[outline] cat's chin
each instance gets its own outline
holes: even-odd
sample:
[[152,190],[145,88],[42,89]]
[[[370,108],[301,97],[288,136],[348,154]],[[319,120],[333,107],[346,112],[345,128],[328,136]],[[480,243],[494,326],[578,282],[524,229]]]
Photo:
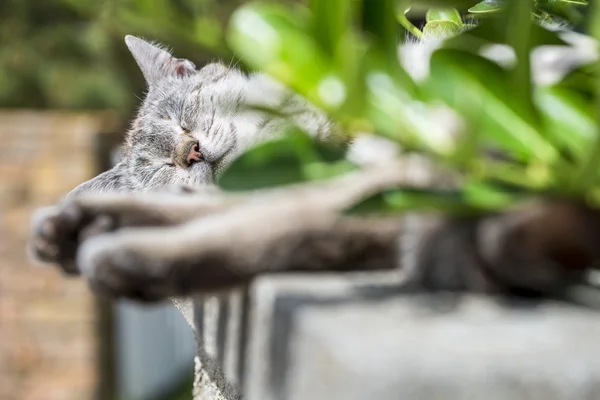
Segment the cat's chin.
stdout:
[[194,163],[188,168],[189,178],[188,184],[192,186],[197,186],[208,185],[213,184],[215,180],[214,175],[213,169],[209,163],[204,162],[200,161]]

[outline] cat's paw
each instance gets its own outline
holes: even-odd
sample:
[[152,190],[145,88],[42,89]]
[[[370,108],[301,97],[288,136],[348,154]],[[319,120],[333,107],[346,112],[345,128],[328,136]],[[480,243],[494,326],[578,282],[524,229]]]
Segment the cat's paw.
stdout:
[[36,210],[32,216],[30,226],[30,237],[28,243],[28,249],[32,258],[38,261],[45,262],[56,262],[60,258],[58,242],[57,238],[58,234],[55,225],[55,220],[59,212],[58,207],[46,207]]
[[164,259],[149,254],[129,240],[127,236],[117,232],[111,234],[101,235],[83,243],[77,258],[77,264],[80,268],[82,274],[92,289],[99,294],[117,298],[124,297],[139,301],[150,302],[162,300],[172,296],[180,295],[182,291],[177,282],[182,282],[178,275],[182,270],[169,263],[165,263]]
[[245,262],[232,255],[240,253],[231,247],[232,242],[221,233],[214,225],[214,219],[209,218],[212,223],[201,218],[188,224],[165,227],[149,227],[125,229],[97,236],[85,241],[77,254],[77,263],[83,276],[87,280],[94,291],[113,297],[124,297],[141,301],[156,301],[172,297],[187,296],[196,293],[210,293],[227,289],[245,283],[255,275],[257,270],[238,266]]
[[41,262],[58,264],[65,273],[72,274],[79,274],[75,261],[76,255],[79,244],[88,237],[113,230],[115,226],[115,221],[109,214],[95,214],[74,199],[60,206],[43,208],[37,211],[33,216],[31,223],[29,249],[31,256]]
[[565,201],[553,201],[532,204],[510,211],[498,216],[484,219],[479,225],[476,236],[478,250],[487,273],[504,286],[516,292],[535,293],[555,293],[571,283],[582,282],[588,269],[594,266],[600,258],[598,238],[600,238],[600,213],[581,204]]

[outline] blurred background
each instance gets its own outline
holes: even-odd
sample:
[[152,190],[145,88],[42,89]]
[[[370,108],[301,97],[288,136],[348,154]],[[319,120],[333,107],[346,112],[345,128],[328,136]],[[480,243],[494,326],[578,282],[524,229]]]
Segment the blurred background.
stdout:
[[[161,400],[190,399],[195,345],[192,331],[178,311],[169,303],[149,308],[126,302],[114,304],[93,297],[83,281],[66,278],[53,268],[34,266],[25,251],[31,212],[38,207],[53,204],[77,185],[112,166],[114,153],[145,91],[143,78],[123,42],[125,34],[137,35],[173,47],[177,56],[190,59],[198,66],[215,59],[237,62],[236,56],[227,50],[223,34],[229,15],[243,0],[1,0],[0,9],[0,400],[81,400],[90,399]],[[407,16],[417,28],[423,24],[423,15],[413,11]]]

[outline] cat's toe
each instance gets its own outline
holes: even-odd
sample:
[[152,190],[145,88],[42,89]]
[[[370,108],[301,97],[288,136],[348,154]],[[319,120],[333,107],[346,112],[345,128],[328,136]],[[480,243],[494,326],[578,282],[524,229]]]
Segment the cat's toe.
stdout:
[[36,211],[32,217],[31,224],[31,235],[29,243],[30,252],[34,259],[44,262],[51,263],[59,263],[64,256],[64,232],[60,209],[53,207],[48,207]]
[[129,246],[121,240],[118,234],[106,234],[94,238],[84,243],[78,255],[77,262],[84,276],[93,290],[100,294],[118,298],[123,297],[146,302],[152,302],[162,300],[174,294],[170,282],[170,276],[168,267],[163,265],[158,261],[147,258],[144,254]]
[[29,251],[33,259],[41,262],[58,264],[63,271],[68,274],[79,274],[79,270],[75,261],[77,250],[80,243],[87,238],[112,229],[114,225],[113,221],[109,216],[92,214],[76,201],[69,201],[61,206],[40,209],[33,215],[31,225],[31,236],[29,242]]

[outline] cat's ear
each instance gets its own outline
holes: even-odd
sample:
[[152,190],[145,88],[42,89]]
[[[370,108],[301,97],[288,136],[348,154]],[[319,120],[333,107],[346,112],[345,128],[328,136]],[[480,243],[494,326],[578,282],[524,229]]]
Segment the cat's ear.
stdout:
[[161,80],[168,77],[184,77],[196,73],[196,67],[192,62],[186,59],[179,59],[174,57],[166,50],[160,47],[128,34],[125,38],[125,42],[134,57],[144,76],[149,87],[154,85]]

